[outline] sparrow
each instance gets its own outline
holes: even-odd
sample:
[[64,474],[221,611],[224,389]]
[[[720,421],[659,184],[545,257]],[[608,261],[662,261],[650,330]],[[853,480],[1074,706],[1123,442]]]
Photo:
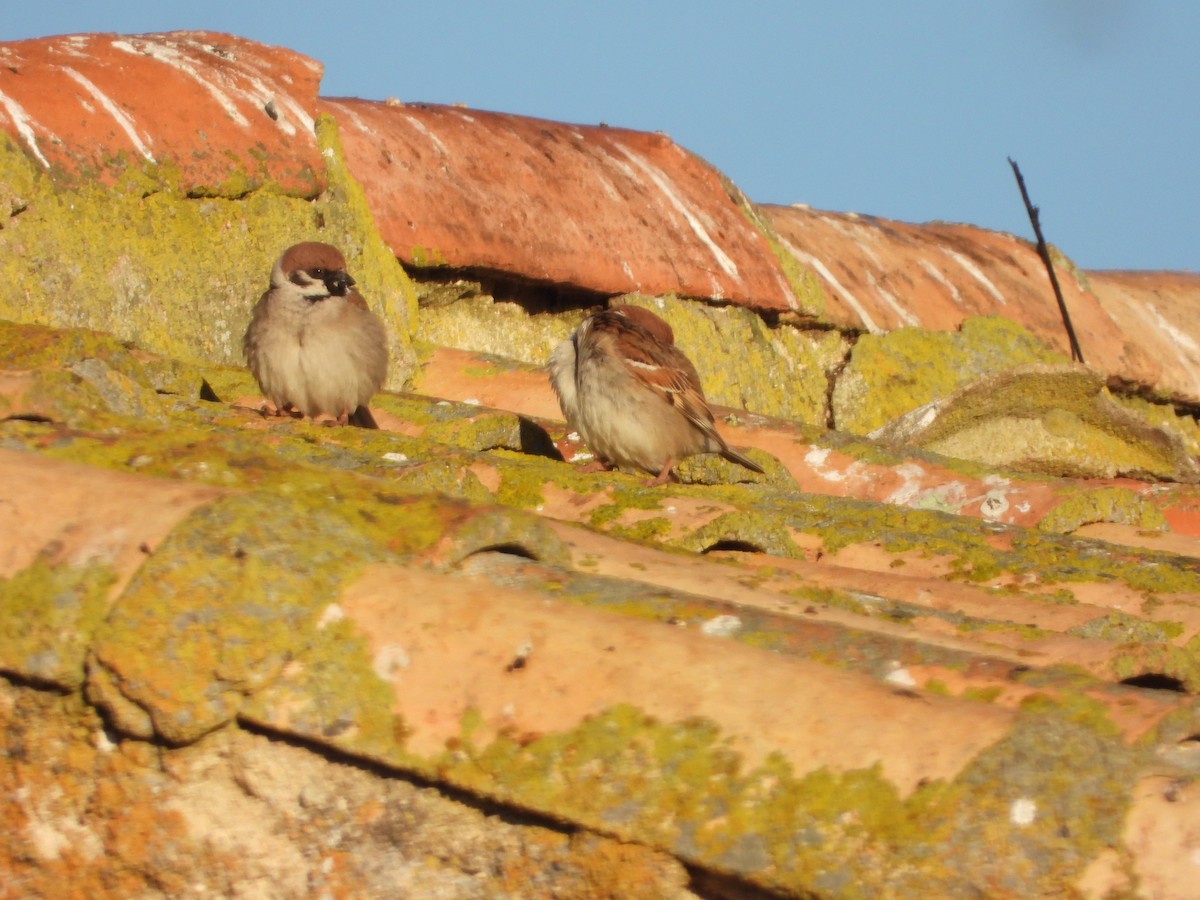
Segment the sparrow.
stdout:
[[264,412],[276,415],[333,416],[339,425],[351,424],[366,428],[378,428],[367,404],[385,380],[388,362],[387,335],[384,325],[354,288],[355,280],[347,273],[345,259],[338,249],[326,243],[306,242],[289,247],[273,265],[269,288],[253,308],[251,320],[244,337],[243,348],[250,369],[268,402]]
[[693,454],[712,451],[754,472],[763,473],[761,466],[729,447],[715,429],[713,415],[706,402],[695,366],[675,345],[673,331],[667,323],[646,309],[630,305],[619,305],[590,315],[571,336],[554,347],[548,365],[550,381],[569,427],[576,431],[605,467],[632,466],[656,476],[646,484],[659,486],[667,481],[677,460]]

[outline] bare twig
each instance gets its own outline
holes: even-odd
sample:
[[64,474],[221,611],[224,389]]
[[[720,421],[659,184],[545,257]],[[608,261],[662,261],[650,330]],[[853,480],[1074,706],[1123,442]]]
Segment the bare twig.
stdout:
[[1032,204],[1021,172],[1016,162],[1009,156],[1008,161],[1014,173],[1037,239],[1037,251],[1047,270],[1069,341],[1072,359],[1083,364],[1084,358],[1072,324],[1050,255],[1048,246],[1044,238],[1040,225],[1038,208]]

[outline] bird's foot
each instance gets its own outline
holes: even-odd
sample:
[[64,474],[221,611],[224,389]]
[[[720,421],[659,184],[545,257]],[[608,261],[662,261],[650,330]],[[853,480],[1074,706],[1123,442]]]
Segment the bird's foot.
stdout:
[[576,471],[585,474],[610,471],[615,467],[601,459],[594,459],[579,466]]
[[303,418],[303,414],[290,403],[286,403],[281,406],[277,406],[269,400],[265,400],[259,408],[260,414],[265,418],[280,417]]
[[675,462],[674,458],[668,458],[660,472],[652,479],[645,482],[645,487],[655,487],[660,486],[672,478],[673,473],[672,468]]

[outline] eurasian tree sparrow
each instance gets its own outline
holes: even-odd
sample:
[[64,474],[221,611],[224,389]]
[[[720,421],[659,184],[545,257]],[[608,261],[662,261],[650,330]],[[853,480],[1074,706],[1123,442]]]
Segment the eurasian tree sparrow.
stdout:
[[387,335],[383,324],[355,289],[341,251],[326,243],[304,241],[289,248],[277,259],[271,274],[271,285],[254,307],[242,346],[251,370],[269,404],[267,411],[277,415],[333,416],[339,425],[352,424],[366,428],[378,428],[367,404],[385,380],[388,362]]
[[578,432],[591,451],[607,466],[633,466],[655,475],[649,485],[664,484],[677,460],[696,453],[714,452],[759,474],[762,467],[730,448],[717,432],[694,365],[674,344],[672,328],[655,314],[634,305],[621,305],[594,314],[584,320],[571,337],[557,345],[549,360],[550,379],[569,427]]

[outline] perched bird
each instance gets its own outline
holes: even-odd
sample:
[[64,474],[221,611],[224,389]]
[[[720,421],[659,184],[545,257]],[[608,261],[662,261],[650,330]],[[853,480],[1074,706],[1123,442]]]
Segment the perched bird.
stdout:
[[655,314],[636,306],[622,305],[596,313],[584,320],[572,336],[555,347],[549,362],[550,379],[567,422],[605,466],[634,466],[657,476],[648,483],[659,486],[670,477],[673,465],[685,456],[712,451],[759,474],[760,466],[729,447],[716,430],[694,366],[674,344],[672,328]]
[[383,324],[356,290],[341,252],[327,243],[303,242],[290,247],[277,259],[271,274],[271,285],[254,307],[242,346],[252,373],[269,403],[267,410],[277,415],[333,416],[339,424],[352,424],[366,428],[378,428],[367,404],[385,380],[388,362],[387,335]]

